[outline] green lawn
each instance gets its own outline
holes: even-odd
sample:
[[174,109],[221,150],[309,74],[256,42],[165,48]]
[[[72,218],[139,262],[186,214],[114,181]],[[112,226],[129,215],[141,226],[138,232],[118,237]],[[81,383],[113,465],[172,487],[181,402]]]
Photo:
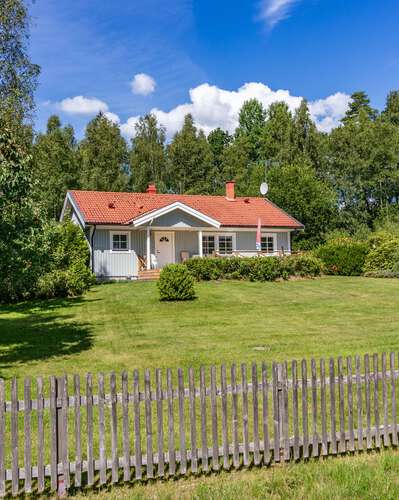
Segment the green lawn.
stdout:
[[198,297],[195,301],[184,303],[159,303],[155,282],[118,283],[95,286],[84,298],[23,303],[1,308],[0,319],[0,376],[5,378],[67,373],[105,372],[160,367],[184,367],[239,362],[264,361],[316,357],[399,350],[399,280],[330,277],[320,279],[272,283],[220,282],[201,283],[196,285]]

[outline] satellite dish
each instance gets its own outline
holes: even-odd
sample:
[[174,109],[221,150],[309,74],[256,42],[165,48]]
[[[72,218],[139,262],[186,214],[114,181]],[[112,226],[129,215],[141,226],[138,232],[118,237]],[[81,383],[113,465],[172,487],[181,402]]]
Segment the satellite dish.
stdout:
[[260,186],[260,192],[262,195],[266,195],[268,191],[268,184],[265,182],[263,182]]

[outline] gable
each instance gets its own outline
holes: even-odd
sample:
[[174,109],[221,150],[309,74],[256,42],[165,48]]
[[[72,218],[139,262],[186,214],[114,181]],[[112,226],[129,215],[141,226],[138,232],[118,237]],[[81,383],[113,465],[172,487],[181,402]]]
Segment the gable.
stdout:
[[180,209],[176,209],[168,213],[153,219],[152,226],[167,227],[183,228],[208,227],[213,227],[209,224],[192,215],[187,213]]

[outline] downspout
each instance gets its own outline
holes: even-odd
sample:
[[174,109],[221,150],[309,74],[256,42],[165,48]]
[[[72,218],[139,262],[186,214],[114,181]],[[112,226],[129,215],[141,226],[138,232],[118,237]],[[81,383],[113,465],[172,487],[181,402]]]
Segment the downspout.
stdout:
[[93,248],[94,242],[94,236],[96,232],[96,225],[94,225],[94,228],[91,235],[91,269],[93,274],[94,272],[94,246]]

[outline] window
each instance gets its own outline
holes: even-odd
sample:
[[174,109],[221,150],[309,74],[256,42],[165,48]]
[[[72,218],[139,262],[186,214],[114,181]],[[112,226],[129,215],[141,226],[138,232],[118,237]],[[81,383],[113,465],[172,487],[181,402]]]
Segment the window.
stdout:
[[261,238],[261,251],[267,253],[274,253],[275,249],[274,241],[274,237],[270,235],[263,235]]
[[218,237],[219,247],[219,253],[222,254],[232,254],[233,248],[233,237],[231,236],[221,235]]
[[128,249],[128,236],[125,232],[125,234],[118,234],[114,233],[112,236],[112,250],[115,251],[127,251]]
[[204,235],[202,238],[202,249],[203,255],[211,255],[214,253],[215,249],[215,237],[210,235]]

